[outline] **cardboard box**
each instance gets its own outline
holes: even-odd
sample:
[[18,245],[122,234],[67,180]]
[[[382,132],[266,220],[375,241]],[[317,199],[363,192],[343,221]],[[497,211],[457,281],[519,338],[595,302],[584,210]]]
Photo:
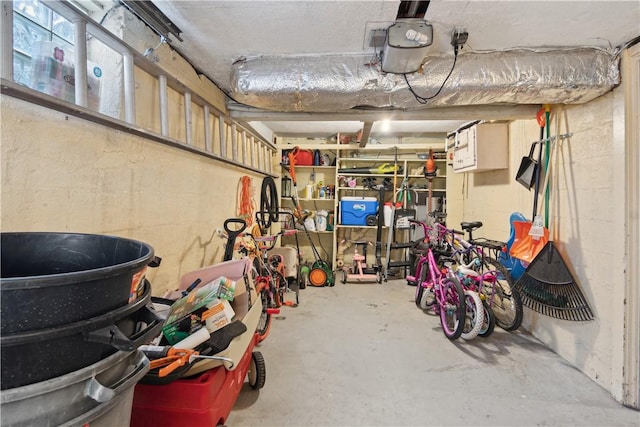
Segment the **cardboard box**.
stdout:
[[362,226],[366,225],[366,221],[367,217],[372,215],[375,216],[378,210],[378,200],[374,197],[342,197],[340,201],[340,225],[357,225]]
[[187,337],[205,325],[210,333],[230,323],[235,314],[228,300],[219,298],[221,280],[214,280],[213,282],[193,291],[173,304],[163,325],[162,332],[168,343],[172,345]]

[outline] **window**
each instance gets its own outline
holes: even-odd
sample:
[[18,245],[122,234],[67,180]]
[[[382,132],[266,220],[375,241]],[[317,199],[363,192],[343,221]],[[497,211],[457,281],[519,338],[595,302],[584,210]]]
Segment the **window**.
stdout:
[[[36,80],[37,74],[48,73],[53,76],[59,70],[55,67],[51,67],[54,63],[47,64],[37,61],[43,57],[47,57],[57,47],[57,60],[62,63],[61,58],[73,59],[72,53],[74,42],[74,29],[73,24],[37,0],[13,1],[13,19],[14,23],[13,32],[13,48],[14,80],[19,83],[47,93],[48,88],[38,87]],[[38,71],[34,76],[34,70]]]

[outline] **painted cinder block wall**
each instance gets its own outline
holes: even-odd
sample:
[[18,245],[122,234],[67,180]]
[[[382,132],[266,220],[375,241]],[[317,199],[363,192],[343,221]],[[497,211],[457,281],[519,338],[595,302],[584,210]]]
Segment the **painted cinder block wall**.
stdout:
[[[587,104],[552,108],[551,135],[572,133],[571,137],[561,142],[558,153],[558,165],[551,179],[550,227],[557,247],[594,313],[595,320],[586,322],[565,321],[545,316],[525,307],[523,327],[569,362],[619,399],[622,373],[615,361],[621,352],[624,329],[625,252],[624,247],[624,134],[624,116],[613,112],[622,108],[621,87]],[[528,219],[532,216],[533,190],[529,191],[514,180],[522,157],[528,155],[531,142],[539,140],[539,128],[536,120],[522,120],[509,123],[509,169],[481,173],[449,174],[447,185],[450,224],[457,227],[461,221],[481,220],[485,226],[475,235],[506,241],[510,231],[509,215],[515,211],[523,212]],[[553,221],[553,206],[557,206],[557,221]],[[538,207],[543,209],[544,203],[541,197]]]
[[1,125],[2,191],[1,225],[3,231],[52,231],[106,234],[136,239],[150,244],[162,259],[161,267],[148,270],[154,296],[177,286],[179,278],[187,272],[222,260],[225,240],[215,235],[215,229],[222,227],[225,219],[236,215],[236,199],[240,178],[245,175],[251,176],[255,185],[260,185],[262,177],[204,156],[119,131],[3,95],[1,99],[2,117]]
[[[179,278],[187,272],[222,260],[225,241],[215,233],[216,228],[222,228],[225,219],[236,216],[236,202],[241,176],[251,176],[254,187],[261,184],[263,176],[192,152],[113,129],[3,95],[1,103],[2,117],[2,195],[1,226],[3,231],[57,231],[107,234],[136,239],[150,244],[162,259],[161,267],[147,271],[155,296],[178,286]],[[189,63],[164,44],[157,51],[161,61],[157,64],[220,111],[225,111],[224,96],[209,80],[195,72]],[[102,83],[100,112],[123,121],[121,56],[98,43],[90,46],[92,54],[99,58],[108,78]],[[159,92],[158,81],[136,67],[136,125],[160,135]],[[157,36],[124,8],[115,8],[104,20],[105,26],[141,51],[157,45]],[[184,97],[169,89],[169,139],[185,144]],[[193,148],[205,150],[202,108],[192,104]],[[214,154],[220,155],[218,121],[210,118]]]

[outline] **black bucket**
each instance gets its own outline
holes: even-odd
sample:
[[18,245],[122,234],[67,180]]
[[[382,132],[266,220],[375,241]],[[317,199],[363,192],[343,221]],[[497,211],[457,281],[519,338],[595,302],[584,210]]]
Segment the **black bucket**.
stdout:
[[57,327],[14,334],[1,334],[0,339],[1,352],[0,379],[0,389],[6,389],[19,387],[57,377],[83,368],[110,356],[119,350],[131,352],[141,345],[151,342],[160,332],[163,323],[150,308],[151,290],[149,282],[145,280],[144,294],[134,302],[123,306],[106,314]]
[[1,234],[1,268],[0,279],[1,303],[0,314],[0,334],[24,332],[54,327],[101,315],[128,304],[140,293],[143,273],[153,257],[153,248],[145,243],[113,236],[84,234],[36,232],[10,232]]

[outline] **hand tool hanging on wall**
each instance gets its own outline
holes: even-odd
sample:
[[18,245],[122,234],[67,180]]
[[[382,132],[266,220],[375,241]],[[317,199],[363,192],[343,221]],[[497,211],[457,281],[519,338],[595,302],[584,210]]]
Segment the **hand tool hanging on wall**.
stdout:
[[392,165],[392,164],[385,163],[379,166],[367,168],[343,168],[338,170],[338,173],[347,174],[381,174],[402,173],[400,166],[397,163]]
[[433,183],[433,179],[437,176],[437,169],[433,155],[433,151],[431,148],[429,151],[429,156],[425,162],[424,173],[425,177],[428,181],[428,191],[427,198],[428,196],[427,205],[427,215],[426,217],[428,221],[431,215],[429,215],[432,211]]
[[[529,155],[522,158],[520,166],[516,174],[516,181],[523,185],[526,189],[530,190],[533,186],[535,182],[540,166],[539,162],[533,157],[536,146],[540,145],[540,141],[536,141],[531,144]],[[540,154],[542,151],[542,147],[540,147]]]
[[[559,319],[573,321],[582,321],[593,320],[594,316],[576,281],[553,241],[557,239],[557,200],[553,205],[555,214],[553,239],[548,241],[531,262],[514,286],[520,293],[523,304],[533,310],[542,314]],[[550,151],[550,155],[555,151],[555,169],[557,174],[558,162],[557,152],[561,137],[557,136],[555,147]],[[546,162],[550,168],[550,162]]]
[[[545,113],[546,133],[545,156],[545,169],[550,167],[551,138],[550,131],[550,107],[547,103],[544,106]],[[545,206],[544,225],[547,229],[549,226],[549,187],[546,187],[544,196],[545,202]]]
[[[535,236],[530,234],[533,223],[528,221],[512,221],[511,224],[514,229],[515,238],[509,252],[511,256],[516,258],[526,263],[531,262],[542,249],[548,240],[548,230],[541,235],[538,228],[536,231]],[[532,220],[538,227],[540,223],[540,219],[538,215],[538,198],[540,193],[541,183],[541,174],[540,167],[536,168],[532,218]],[[540,128],[540,140],[533,144],[544,144],[544,131],[546,121],[544,115],[545,110],[542,108],[537,112],[536,119]],[[538,156],[538,165],[542,164],[542,154],[543,148],[541,146]],[[545,171],[545,182],[547,178],[548,167]]]

